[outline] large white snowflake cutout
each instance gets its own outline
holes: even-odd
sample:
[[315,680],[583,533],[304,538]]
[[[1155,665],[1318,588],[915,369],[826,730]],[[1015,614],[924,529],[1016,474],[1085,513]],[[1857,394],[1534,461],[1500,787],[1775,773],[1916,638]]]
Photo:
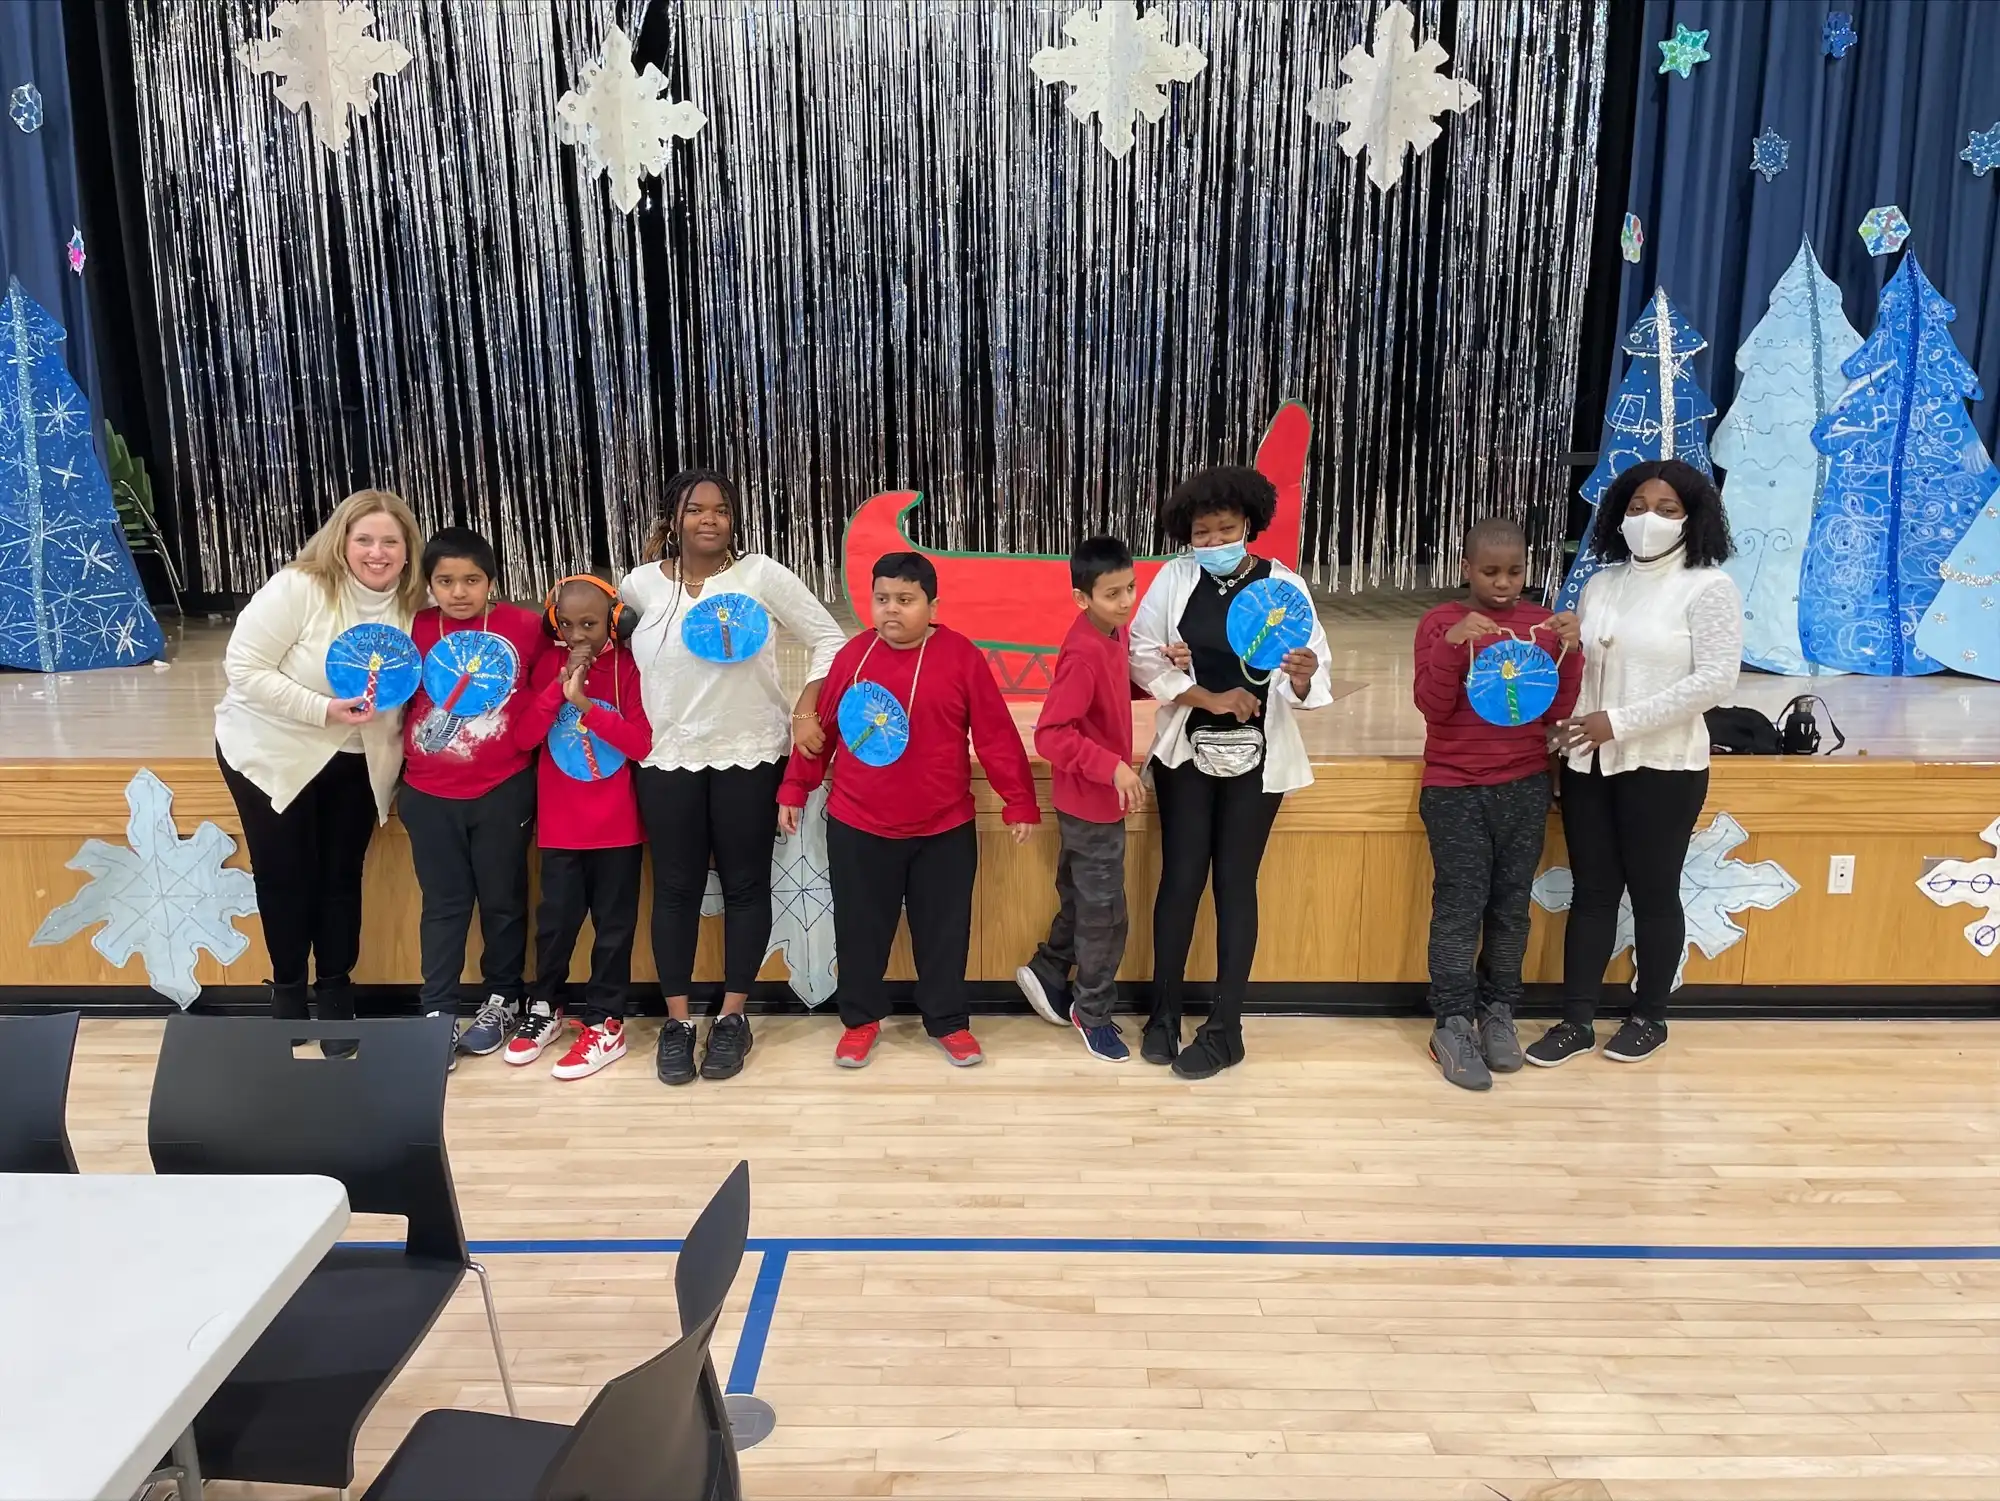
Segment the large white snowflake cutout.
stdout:
[[1401,181],[1406,150],[1422,155],[1442,131],[1435,117],[1445,111],[1462,112],[1482,99],[1474,86],[1441,75],[1438,71],[1450,58],[1434,38],[1414,46],[1414,17],[1398,0],[1384,8],[1374,24],[1374,54],[1358,43],[1342,59],[1338,67],[1351,80],[1338,89],[1320,88],[1307,103],[1307,113],[1320,124],[1345,124],[1336,142],[1349,158],[1368,150],[1367,179],[1384,192]]
[[1917,879],[1918,888],[1938,906],[1961,904],[1983,911],[1964,931],[1965,938],[1982,956],[1991,957],[2000,946],[2000,819],[1995,819],[1979,836],[1997,853],[1971,860],[1943,860]]
[[150,770],[142,768],[127,786],[129,848],[120,848],[94,838],[87,840],[66,868],[88,873],[91,879],[74,898],[52,911],[30,939],[34,947],[62,944],[92,925],[103,924],[92,940],[94,949],[121,968],[137,953],[143,958],[152,987],[186,1009],[202,990],[194,974],[197,950],[206,948],[226,966],[242,956],[249,942],[231,920],[257,912],[252,875],[224,865],[237,843],[213,822],[203,822],[190,839],[180,840],[172,815],[173,794]]
[[1071,13],[1062,30],[1076,44],[1070,48],[1044,47],[1029,62],[1034,75],[1044,84],[1068,83],[1074,88],[1065,106],[1077,120],[1087,125],[1095,114],[1103,147],[1115,158],[1123,158],[1135,145],[1134,124],[1139,117],[1156,124],[1167,111],[1166,85],[1193,80],[1206,66],[1205,54],[1191,44],[1169,44],[1165,39],[1167,17],[1157,9],[1140,19],[1135,0],[1102,0],[1094,16],[1086,9]]
[[610,176],[612,201],[621,212],[630,213],[639,205],[642,176],[664,176],[669,145],[676,138],[691,138],[707,124],[705,114],[692,103],[665,100],[668,81],[650,62],[641,76],[634,71],[631,39],[615,25],[606,34],[600,58],[580,69],[581,89],[564,93],[556,107],[558,140],[578,147],[593,177],[603,171]]
[[[1718,812],[1709,826],[1693,835],[1682,873],[1680,895],[1687,923],[1687,941],[1713,960],[1744,937],[1746,931],[1729,917],[1737,911],[1773,909],[1798,891],[1797,882],[1775,861],[1746,863],[1725,858],[1750,836],[1730,814]],[[1568,868],[1557,866],[1543,873],[1532,886],[1533,900],[1549,912],[1565,912],[1573,902],[1573,877]],[[1621,898],[1615,933],[1614,956],[1632,948],[1634,940],[1633,916],[1629,894]],[[1672,987],[1681,987],[1688,952],[1683,946]]]
[[238,59],[255,74],[275,73],[285,76],[276,93],[278,100],[295,113],[310,107],[313,132],[329,150],[344,152],[350,140],[349,108],[365,117],[377,99],[375,75],[396,75],[411,62],[411,53],[397,41],[367,35],[376,18],[366,3],[343,4],[338,0],[286,0],[271,11],[267,29],[280,34],[278,39],[252,42],[239,49]]
[[[782,952],[790,972],[790,988],[811,1008],[831,998],[837,985],[837,960],[825,817],[827,788],[814,791],[802,813],[798,836],[779,836],[774,843],[772,861],[773,928],[768,952]],[[718,878],[711,871],[701,910],[704,916],[721,916],[725,906]]]

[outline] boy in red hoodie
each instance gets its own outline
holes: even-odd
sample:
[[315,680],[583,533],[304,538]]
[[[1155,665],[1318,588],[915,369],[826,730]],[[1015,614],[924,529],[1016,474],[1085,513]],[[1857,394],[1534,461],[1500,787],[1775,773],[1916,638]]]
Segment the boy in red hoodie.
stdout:
[[1131,764],[1133,750],[1132,699],[1126,626],[1137,602],[1137,586],[1130,549],[1118,538],[1099,536],[1082,541],[1070,557],[1073,593],[1080,612],[1065,638],[1036,726],[1034,748],[1051,766],[1052,799],[1062,840],[1056,880],[1059,908],[1046,941],[1016,975],[1017,984],[1036,1012],[1053,1024],[1073,1026],[1094,1058],[1109,1062],[1125,1061],[1130,1053],[1112,1016],[1128,928],[1125,882],[1125,817],[1143,802],[1143,783]]
[[[1522,992],[1522,968],[1529,929],[1530,889],[1540,862],[1550,804],[1548,727],[1568,715],[1577,698],[1582,666],[1576,617],[1522,599],[1527,559],[1525,534],[1511,519],[1489,518],[1474,525],[1466,536],[1462,568],[1470,599],[1437,605],[1422,618],[1415,635],[1415,701],[1428,723],[1420,804],[1435,870],[1429,943],[1430,1001],[1437,1022],[1429,1049],[1447,1081],[1468,1089],[1489,1089],[1494,1072],[1518,1072],[1524,1061],[1512,1014]],[[1515,725],[1491,724],[1472,708],[1465,682],[1479,649],[1507,635],[1537,644],[1559,660],[1556,697],[1542,715]]]
[[585,574],[563,580],[548,598],[547,628],[561,646],[545,650],[517,728],[518,744],[543,745],[538,775],[542,894],[537,924],[537,977],[531,1002],[507,1047],[506,1062],[522,1066],[535,1061],[563,1029],[560,997],[583,920],[588,914],[596,934],[579,1035],[551,1072],[556,1079],[585,1078],[625,1055],[624,1023],[644,857],[643,836],[631,766],[651,753],[654,736],[645,714],[637,669],[623,645],[638,622],[609,584]]
[[834,780],[827,807],[827,840],[839,966],[838,1003],[845,1031],[836,1048],[835,1064],[853,1069],[867,1065],[890,1005],[881,985],[900,916],[907,907],[917,974],[917,998],[927,1033],[956,1067],[978,1064],[983,1056],[969,1028],[965,979],[978,851],[967,749],[968,733],[1017,845],[1040,819],[1029,766],[1017,729],[980,650],[966,637],[933,622],[937,581],[934,565],[916,552],[885,554],[873,568],[872,629],[852,639],[835,658],[818,697],[818,720],[831,731],[817,756],[794,750],[779,795],[781,829],[795,835],[806,799],[830,770]]

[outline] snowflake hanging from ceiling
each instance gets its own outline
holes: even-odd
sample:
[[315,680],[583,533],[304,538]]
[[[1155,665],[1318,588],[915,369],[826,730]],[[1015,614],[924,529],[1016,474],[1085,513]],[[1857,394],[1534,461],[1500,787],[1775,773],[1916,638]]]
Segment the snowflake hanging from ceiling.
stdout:
[[1642,224],[1638,216],[1629,213],[1624,216],[1620,239],[1622,257],[1626,262],[1636,264],[1640,262],[1643,253],[1644,235]]
[[44,123],[44,108],[42,98],[36,85],[30,81],[19,85],[12,90],[9,99],[9,116],[23,133],[33,133]]
[[1964,936],[1981,955],[1991,957],[2000,946],[2000,819],[1996,819],[1981,833],[1981,839],[1994,848],[1996,854],[1972,860],[1943,860],[1919,877],[1917,885],[1923,893],[1939,906],[1962,905],[1982,910],[1982,915],[1966,926]]
[[67,262],[74,273],[81,276],[86,260],[85,244],[79,229],[73,225],[73,232],[65,247]]
[[1087,9],[1070,14],[1062,29],[1075,45],[1067,48],[1043,47],[1030,60],[1030,68],[1043,84],[1068,83],[1073,89],[1066,106],[1074,118],[1088,125],[1093,115],[1098,119],[1100,142],[1114,158],[1123,158],[1135,144],[1134,123],[1139,117],[1156,124],[1166,113],[1168,84],[1194,80],[1206,66],[1205,54],[1191,44],[1169,44],[1165,39],[1167,20],[1158,8],[1140,19],[1134,0],[1102,0],[1094,17]]
[[[782,952],[790,972],[790,987],[809,1008],[820,1005],[833,995],[838,981],[825,813],[828,791],[824,786],[811,794],[801,814],[799,835],[776,837],[772,855],[772,890],[773,924],[767,953]],[[718,877],[711,871],[700,911],[707,917],[721,916],[726,908]]]
[[1711,59],[1705,45],[1711,32],[1705,29],[1697,31],[1677,22],[1674,37],[1656,43],[1662,53],[1662,61],[1657,71],[1661,74],[1676,72],[1684,79],[1690,78],[1694,65]]
[[1415,46],[1412,13],[1398,0],[1384,9],[1375,21],[1372,52],[1358,43],[1342,59],[1338,67],[1350,80],[1338,89],[1320,88],[1307,103],[1307,115],[1322,124],[1345,124],[1337,144],[1351,158],[1366,148],[1368,154],[1367,178],[1384,192],[1401,180],[1406,151],[1420,156],[1442,133],[1437,117],[1444,112],[1463,112],[1482,99],[1476,87],[1440,74],[1450,57],[1434,38]]
[[1898,206],[1890,205],[1871,208],[1857,228],[1871,256],[1880,256],[1891,253],[1900,248],[1911,232],[1911,227]]
[[271,11],[268,26],[279,38],[252,42],[239,49],[238,59],[255,74],[283,74],[276,96],[293,114],[309,108],[313,133],[329,150],[344,152],[350,140],[349,110],[366,117],[377,98],[375,76],[397,74],[412,61],[410,52],[399,42],[367,35],[376,18],[366,3],[345,4],[338,0],[286,0]]
[[1970,132],[1968,144],[1959,154],[1960,158],[1971,165],[1976,176],[1984,176],[1988,171],[2000,166],[2000,120],[1983,132]]
[[670,143],[677,138],[693,138],[707,123],[706,116],[695,104],[664,99],[669,81],[649,62],[642,76],[634,71],[630,38],[615,25],[607,32],[599,58],[580,69],[581,89],[566,92],[556,104],[558,140],[578,147],[592,178],[602,171],[610,177],[612,202],[622,212],[630,214],[639,204],[643,176],[664,176]]
[[181,840],[172,816],[173,793],[148,769],[141,769],[128,784],[128,847],[120,847],[89,838],[66,867],[91,876],[80,893],[50,913],[30,939],[33,946],[57,945],[100,923],[91,945],[113,964],[122,967],[136,954],[143,959],[151,986],[186,1009],[202,990],[194,972],[198,950],[206,948],[226,966],[242,956],[249,941],[232,920],[257,912],[252,875],[224,865],[237,843],[214,823],[204,821],[190,839]]
[[1751,143],[1751,169],[1762,176],[1767,183],[1787,169],[1790,144],[1772,128],[1767,126]]
[[1858,37],[1854,29],[1852,14],[1835,10],[1828,15],[1823,26],[1822,37],[1823,54],[1839,59],[1858,42]]

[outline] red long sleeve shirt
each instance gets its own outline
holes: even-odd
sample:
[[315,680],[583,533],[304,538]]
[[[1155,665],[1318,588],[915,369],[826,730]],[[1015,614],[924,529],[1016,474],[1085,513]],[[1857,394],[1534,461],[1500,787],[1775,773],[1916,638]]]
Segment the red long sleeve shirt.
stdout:
[[[801,807],[829,770],[834,778],[827,813],[846,825],[886,838],[920,838],[952,829],[974,818],[967,734],[990,784],[1002,799],[1007,823],[1034,823],[1040,820],[1029,762],[1005,702],[979,649],[965,636],[940,625],[922,648],[899,649],[879,640],[872,630],[851,639],[835,658],[819,695],[818,712],[827,740],[818,757],[793,751],[779,795],[780,806]],[[838,704],[867,656],[865,676],[889,692],[910,711],[911,735],[902,756],[886,767],[871,766],[848,753],[838,733]]]
[[[614,775],[596,783],[577,780],[562,770],[544,747],[540,756],[538,775],[538,843],[542,848],[567,850],[623,848],[645,842],[634,786],[634,766],[651,753],[653,734],[643,706],[638,672],[629,653],[613,642],[592,665],[584,681],[587,696],[618,708],[593,707],[582,716],[582,727],[628,758]],[[549,643],[536,664],[527,698],[513,725],[517,746],[543,746],[565,702],[561,678],[569,653],[558,644]]]
[[1141,696],[1131,682],[1126,630],[1106,634],[1084,610],[1077,616],[1062,645],[1050,689],[1045,697],[1034,732],[1035,751],[1051,766],[1052,803],[1058,812],[1093,823],[1120,823],[1125,818],[1113,778],[1119,765],[1130,766],[1133,752],[1132,701]]
[[[1491,641],[1452,644],[1445,639],[1448,632],[1476,608],[1466,599],[1439,604],[1424,615],[1416,630],[1414,700],[1427,722],[1422,784],[1426,786],[1495,786],[1548,770],[1547,727],[1570,713],[1578,696],[1583,660],[1580,648],[1560,657],[1558,694],[1542,718],[1515,726],[1493,725],[1474,712],[1464,687],[1473,651]],[[1527,639],[1533,627],[1552,618],[1549,609],[1524,599],[1505,612],[1483,612],[1497,624]],[[1533,639],[1554,657],[1562,653],[1553,631],[1533,632]]]
[[406,710],[404,724],[405,759],[404,778],[410,787],[436,798],[474,800],[530,766],[534,747],[522,748],[510,730],[524,700],[532,668],[549,645],[540,616],[520,606],[503,602],[468,620],[448,620],[436,606],[421,611],[412,622],[411,635],[420,653],[427,654],[443,636],[470,630],[486,630],[507,640],[515,649],[519,663],[513,694],[495,710],[457,722],[450,739],[433,750],[423,732],[434,702],[421,685]]

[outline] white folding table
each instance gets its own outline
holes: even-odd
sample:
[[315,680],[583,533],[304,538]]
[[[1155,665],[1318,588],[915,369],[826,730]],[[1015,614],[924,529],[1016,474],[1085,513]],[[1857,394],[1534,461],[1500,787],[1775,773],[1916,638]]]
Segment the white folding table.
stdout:
[[340,1235],[350,1216],[344,1187],[322,1176],[0,1175],[0,1501],[128,1501],[169,1450],[184,1465],[194,1459],[189,1431],[194,1418]]

